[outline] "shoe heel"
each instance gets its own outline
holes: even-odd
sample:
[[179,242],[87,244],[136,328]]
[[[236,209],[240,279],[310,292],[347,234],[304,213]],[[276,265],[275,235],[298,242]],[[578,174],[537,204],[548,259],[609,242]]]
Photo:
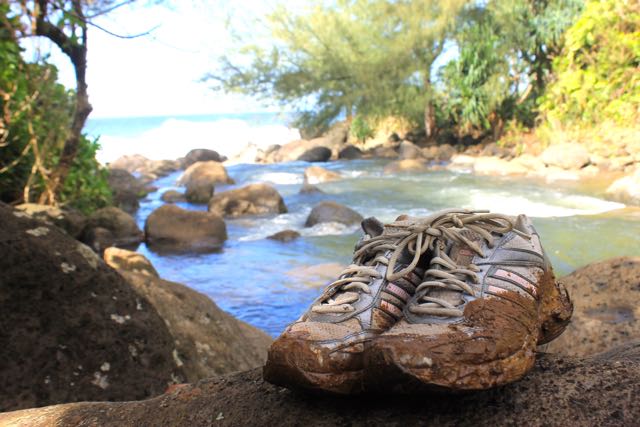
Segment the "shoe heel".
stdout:
[[552,272],[546,273],[542,284],[543,296],[540,307],[542,320],[541,331],[537,344],[542,345],[547,343],[553,340],[563,333],[570,321],[573,311],[573,304],[570,298],[568,291],[562,283],[556,281]]

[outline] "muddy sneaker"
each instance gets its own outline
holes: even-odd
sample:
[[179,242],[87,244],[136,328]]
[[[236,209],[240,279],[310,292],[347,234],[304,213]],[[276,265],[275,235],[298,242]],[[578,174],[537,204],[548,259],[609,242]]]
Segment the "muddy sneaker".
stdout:
[[446,231],[436,242],[429,268],[412,298],[405,307],[403,319],[373,342],[368,352],[366,384],[370,388],[408,392],[419,389],[464,390],[486,389],[514,381],[524,376],[534,365],[536,345],[543,344],[557,337],[568,324],[573,308],[565,287],[555,281],[551,265],[540,244],[539,236],[527,216],[521,215],[516,219],[502,215],[485,213],[453,214],[457,227]]
[[269,349],[267,362],[263,371],[265,380],[285,387],[314,389],[338,393],[356,393],[361,391],[363,371],[363,353],[366,343],[396,323],[402,317],[402,310],[420,282],[429,260],[423,256],[427,249],[418,233],[413,232],[414,222],[401,217],[395,222],[386,226],[374,218],[365,219],[362,224],[365,235],[356,246],[352,264],[343,271],[338,279],[330,284],[302,317],[287,328]]

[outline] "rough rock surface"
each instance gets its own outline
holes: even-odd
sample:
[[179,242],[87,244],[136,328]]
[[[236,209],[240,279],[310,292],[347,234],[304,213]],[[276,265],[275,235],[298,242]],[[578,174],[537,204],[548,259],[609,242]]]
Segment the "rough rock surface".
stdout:
[[165,192],[161,195],[161,200],[167,203],[171,203],[184,202],[186,201],[186,198],[184,194],[178,191],[174,190],[169,190]]
[[548,166],[556,166],[565,169],[578,169],[588,164],[590,160],[589,153],[583,145],[578,143],[561,143],[557,144],[553,144],[544,150],[540,157],[543,162]]
[[115,269],[154,277],[159,277],[158,273],[149,260],[142,254],[132,251],[112,247],[106,249],[104,252],[103,257],[106,264]]
[[221,155],[217,152],[213,150],[207,149],[194,149],[189,151],[182,161],[182,168],[185,169],[197,162],[204,162],[209,161],[222,162],[226,160],[226,157]]
[[136,294],[120,275],[103,263],[93,251],[54,227],[48,227],[20,212],[0,203],[0,344],[0,411],[66,402],[93,400],[133,400],[161,394],[173,378],[181,380],[181,371],[172,360],[173,340],[163,321],[145,298]]
[[406,159],[404,160],[392,161],[385,166],[383,170],[384,174],[390,174],[408,172],[422,172],[428,170],[428,166],[427,162],[421,159]]
[[108,230],[111,234],[113,245],[121,247],[134,248],[144,239],[144,235],[137,225],[133,217],[119,208],[113,207],[107,207],[96,210],[87,221],[81,240],[90,246],[95,247],[95,240],[91,238],[93,229],[100,228]]
[[413,143],[409,141],[405,140],[400,143],[399,150],[399,160],[414,159],[418,159],[423,157],[421,149]]
[[168,175],[170,173],[180,169],[180,165],[178,161],[172,160],[152,160],[138,154],[132,155],[124,155],[108,165],[110,169],[123,169],[131,173],[138,173],[144,176],[147,176],[149,180],[157,179],[159,177]]
[[313,207],[305,223],[305,227],[311,227],[319,223],[336,222],[348,225],[360,223],[363,219],[361,215],[353,209],[332,201],[323,201]]
[[312,162],[325,162],[329,160],[332,154],[331,149],[323,146],[317,146],[312,148],[311,148],[303,153],[303,154],[299,156],[297,160],[301,161]]
[[50,225],[54,225],[62,229],[74,238],[78,238],[82,232],[86,223],[87,218],[81,213],[72,209],[61,208],[31,203],[27,203],[16,206],[17,209],[27,214],[32,218],[36,219]]
[[229,177],[225,168],[221,163],[214,161],[207,161],[203,162],[196,162],[188,167],[178,181],[178,185],[184,186],[188,188],[193,186],[200,185],[209,184],[213,185],[218,184],[232,184],[233,180]]
[[175,340],[176,351],[174,358],[180,365],[188,381],[192,382],[218,375],[250,369],[261,366],[266,359],[266,351],[273,339],[264,332],[235,318],[222,310],[208,297],[181,284],[160,279],[156,277],[121,271],[121,273],[139,294],[145,297],[162,317]]
[[305,169],[304,174],[304,182],[308,184],[316,184],[325,182],[339,180],[343,177],[338,173],[328,170],[318,166],[312,166]]
[[548,344],[546,351],[567,355],[584,356],[600,352],[632,339],[640,338],[640,266],[640,257],[621,257],[590,264],[560,279],[566,286],[574,304],[574,312],[571,323],[560,337]]
[[75,426],[91,424],[103,426],[144,425],[197,426],[277,425],[332,426],[369,426],[376,425],[491,426],[515,425],[536,426],[610,426],[635,425],[640,416],[640,404],[637,398],[640,392],[640,344],[596,358],[581,359],[549,355],[540,356],[533,371],[522,380],[504,387],[482,392],[454,395],[433,395],[342,397],[309,395],[280,388],[264,382],[259,369],[207,380],[177,388],[171,393],[141,402],[113,403],[82,403],[0,414],[0,423],[18,426]]
[[473,167],[475,173],[481,175],[521,175],[526,174],[529,170],[524,166],[516,162],[510,161],[497,157],[480,156],[476,158]]
[[358,159],[362,158],[363,154],[361,150],[358,148],[352,145],[348,145],[339,151],[338,158],[344,160],[351,160]]
[[139,203],[138,199],[145,196],[149,191],[141,182],[128,171],[124,169],[110,168],[108,178],[108,183],[112,191],[114,205],[128,213],[133,214],[139,209]]
[[209,211],[214,212],[222,216],[235,217],[247,215],[258,215],[286,213],[287,209],[281,196],[272,185],[262,184],[253,184],[237,189],[226,191],[215,195],[209,202]]
[[211,183],[197,183],[187,187],[185,194],[185,198],[189,203],[198,204],[207,204],[210,200],[214,193],[214,185]]
[[146,241],[150,248],[162,252],[206,252],[218,250],[227,238],[226,226],[223,219],[217,213],[186,210],[174,205],[163,205],[152,212],[146,220],[145,227]]
[[640,206],[640,167],[636,169],[635,173],[629,175],[621,178],[613,182],[606,191],[613,199],[621,201],[628,204],[631,204]]
[[275,233],[274,234],[267,237],[268,239],[275,240],[282,242],[289,242],[294,240],[300,237],[300,233],[294,230],[282,230],[282,231]]

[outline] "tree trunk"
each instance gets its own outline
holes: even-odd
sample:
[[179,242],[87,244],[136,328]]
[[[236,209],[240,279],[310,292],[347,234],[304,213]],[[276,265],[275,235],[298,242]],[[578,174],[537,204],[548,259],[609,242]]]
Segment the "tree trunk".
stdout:
[[436,130],[436,126],[435,107],[433,103],[432,94],[433,93],[431,84],[429,75],[425,80],[425,89],[427,96],[427,100],[425,105],[424,114],[424,123],[426,136],[427,140],[435,139]]
[[58,46],[70,59],[74,68],[76,80],[76,102],[71,126],[58,163],[52,174],[50,194],[44,193],[41,197],[40,203],[55,204],[57,195],[64,184],[70,169],[77,155],[81,138],[82,130],[88,117],[92,110],[88,96],[86,78],[87,56],[87,27],[82,7],[81,0],[73,0],[73,12],[78,18],[81,35],[77,39],[69,37],[58,27],[50,23],[47,19],[49,0],[39,0],[36,15],[36,34],[48,38]]

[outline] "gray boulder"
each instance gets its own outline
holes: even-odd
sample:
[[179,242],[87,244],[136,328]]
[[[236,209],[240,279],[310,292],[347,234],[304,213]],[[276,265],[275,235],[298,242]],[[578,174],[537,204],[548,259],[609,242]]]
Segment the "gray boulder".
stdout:
[[80,212],[73,209],[55,207],[31,203],[27,203],[16,206],[16,209],[26,214],[32,218],[36,219],[50,225],[54,225],[60,228],[66,232],[71,236],[75,238],[79,238],[85,226],[87,219],[85,215]]
[[294,240],[300,237],[300,233],[294,230],[283,230],[267,237],[268,239],[272,240],[276,240],[282,242],[289,242]]
[[169,190],[165,192],[161,195],[161,200],[167,203],[171,203],[184,202],[186,201],[186,198],[184,194],[178,191],[174,190]]
[[311,227],[319,223],[336,222],[347,225],[358,224],[364,219],[359,213],[352,209],[338,203],[331,201],[323,201],[316,205],[309,214],[305,223],[305,227]]
[[[82,242],[96,249],[97,242],[95,229],[103,229],[108,231],[111,237],[113,246],[128,248],[134,248],[143,241],[144,236],[133,217],[124,211],[116,207],[105,207],[94,212],[88,219],[81,237]],[[98,246],[103,250],[106,239],[102,239],[102,244]],[[102,231],[99,234],[104,237],[105,233]]]
[[220,215],[211,212],[193,211],[183,209],[175,205],[163,205],[151,213],[147,219],[145,225],[146,242],[151,249],[162,252],[208,252],[218,250],[227,238],[226,226]]
[[119,274],[105,265],[93,251],[56,227],[47,226],[21,212],[0,203],[0,296],[0,314],[0,412],[59,403],[95,400],[125,401],[138,400],[162,394],[170,383],[184,381],[182,371],[173,361],[174,341],[162,319],[145,298],[133,290]]
[[352,145],[347,145],[347,146],[340,150],[339,155],[338,153],[338,158],[344,160],[353,160],[362,158],[363,154],[361,150],[358,148]]
[[236,217],[248,215],[261,215],[286,213],[287,209],[281,196],[272,185],[262,184],[253,184],[240,188],[223,192],[213,196],[209,203],[209,211],[225,217]]
[[399,160],[415,159],[419,159],[423,157],[421,149],[413,143],[409,141],[405,140],[400,143],[399,150]]
[[331,149],[323,146],[318,146],[310,149],[306,151],[301,155],[299,156],[297,160],[309,162],[325,162],[329,160],[332,154]]
[[587,165],[590,160],[589,153],[583,145],[576,143],[558,143],[550,146],[544,150],[540,157],[543,162],[548,166],[555,166],[564,169],[579,169]]
[[185,169],[197,162],[214,161],[218,162],[222,162],[226,160],[226,157],[221,155],[217,152],[213,150],[207,149],[194,149],[189,151],[182,161],[182,165],[183,169]]

